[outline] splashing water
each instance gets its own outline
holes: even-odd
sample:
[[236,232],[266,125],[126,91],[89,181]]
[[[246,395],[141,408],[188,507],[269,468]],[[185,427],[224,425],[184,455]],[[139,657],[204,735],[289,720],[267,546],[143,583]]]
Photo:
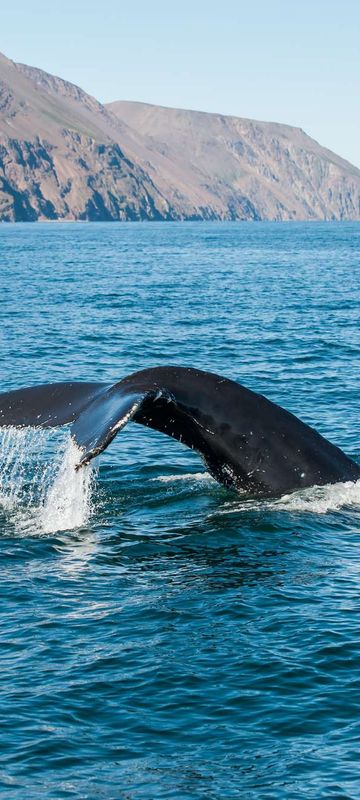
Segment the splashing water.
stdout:
[[[0,429],[0,507],[15,525],[18,532],[40,534],[79,528],[87,523],[93,510],[94,462],[79,469],[75,469],[81,457],[81,452],[67,431],[33,428],[9,428]],[[298,491],[275,500],[238,499],[227,502],[214,514],[230,514],[259,509],[281,510],[289,512],[308,512],[323,514],[349,506],[360,506],[360,481],[340,483]],[[212,483],[213,479],[207,472],[162,476],[151,479],[159,482],[187,481],[199,483]]]
[[344,507],[353,506],[360,506],[360,479],[356,482],[341,482],[331,485],[319,486],[315,486],[308,489],[299,491],[289,495],[285,495],[281,498],[273,503],[273,507],[291,511],[301,512],[308,511],[315,513],[322,514],[332,511],[337,511]]
[[[233,500],[227,502],[214,514],[229,514],[262,508],[273,510],[282,510],[290,512],[310,512],[320,514],[339,510],[344,507],[360,507],[360,479],[356,482],[340,482],[336,484],[321,486],[316,486],[286,494],[279,498],[270,500],[247,498],[245,493],[243,499]],[[172,483],[176,481],[188,481],[192,482],[215,483],[215,481],[208,472],[199,472],[160,476],[151,480],[166,483]]]
[[57,475],[46,495],[40,514],[42,528],[44,532],[81,527],[88,519],[90,515],[93,480],[93,470],[87,465],[78,470],[74,469],[81,459],[81,452],[71,438],[64,453]]
[[221,510],[217,511],[218,514],[229,514],[262,508],[270,510],[293,512],[308,512],[318,514],[324,514],[330,512],[335,512],[345,507],[360,507],[360,480],[354,483],[348,481],[330,485],[312,487],[291,493],[274,500],[261,500],[251,499],[225,503]]
[[81,452],[69,435],[68,431],[52,431],[33,428],[18,429],[10,427],[0,430],[0,506],[9,516],[18,529],[25,533],[47,533],[80,527],[88,521],[92,510],[92,492],[94,480],[94,473],[91,466],[85,466],[76,472],[75,467],[79,462]]

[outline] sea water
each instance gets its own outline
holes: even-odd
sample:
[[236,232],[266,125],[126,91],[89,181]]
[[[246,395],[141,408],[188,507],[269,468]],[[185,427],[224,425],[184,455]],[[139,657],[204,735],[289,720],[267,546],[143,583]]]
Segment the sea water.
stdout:
[[[243,500],[213,482],[198,456],[171,439],[130,423],[94,465],[75,471],[79,455],[66,430],[0,429],[0,635],[1,657],[0,710],[0,792],[8,798],[103,798],[200,800],[330,798],[360,798],[360,485],[347,483],[302,491],[272,501]],[[138,368],[169,364],[189,365],[222,373],[284,405],[359,461],[359,308],[360,224],[143,223],[85,224],[0,225],[1,390],[70,379],[114,382]]]

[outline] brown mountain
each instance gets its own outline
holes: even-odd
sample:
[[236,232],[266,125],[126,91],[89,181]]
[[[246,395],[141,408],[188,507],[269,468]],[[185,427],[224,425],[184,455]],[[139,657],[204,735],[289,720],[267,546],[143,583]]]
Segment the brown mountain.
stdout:
[[105,106],[73,84],[34,68],[15,63],[0,54],[0,220],[76,219],[97,220],[142,219],[360,219],[360,171],[310,138],[300,129],[274,123],[265,123],[214,114],[165,108],[138,103],[120,102]]
[[128,138],[126,127],[103,106],[76,86],[36,69],[12,62],[0,55],[0,220],[70,219],[149,219],[166,218],[169,214],[167,204],[147,173],[138,164],[134,164],[123,151],[121,142]]
[[116,102],[107,106],[125,123],[141,133],[142,140],[151,155],[145,167],[171,203],[181,194],[184,207],[189,210],[194,206],[206,208],[212,217],[281,220],[288,219],[360,219],[360,170],[317,143],[298,128],[276,123],[261,122],[216,114],[165,108],[138,103]]

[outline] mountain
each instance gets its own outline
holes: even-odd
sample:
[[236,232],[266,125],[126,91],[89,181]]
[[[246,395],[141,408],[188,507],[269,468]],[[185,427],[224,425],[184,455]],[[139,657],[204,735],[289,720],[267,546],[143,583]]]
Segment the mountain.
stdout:
[[360,219],[360,170],[323,147],[304,133],[301,129],[282,124],[261,122],[216,114],[158,107],[139,103],[116,102],[107,106],[120,120],[141,133],[143,143],[151,153],[151,159],[144,166],[171,203],[181,194],[184,208],[190,210],[192,205],[205,209],[208,215],[215,218],[284,220],[289,219]]
[[128,138],[125,125],[103,106],[76,86],[36,69],[12,62],[0,55],[0,220],[70,219],[102,220],[123,219],[161,219],[169,216],[167,203],[144,170],[128,158],[120,144]]
[[0,54],[0,221],[66,220],[199,219],[264,219],[268,220],[305,219],[360,219],[360,171],[307,136],[302,130],[282,124],[260,122],[215,114],[158,107],[139,103],[121,102],[103,105],[75,85],[35,68],[13,62]]

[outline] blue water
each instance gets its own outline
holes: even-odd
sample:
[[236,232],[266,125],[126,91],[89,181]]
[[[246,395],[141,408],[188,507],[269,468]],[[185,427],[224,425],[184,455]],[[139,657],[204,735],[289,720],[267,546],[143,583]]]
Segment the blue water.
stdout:
[[[0,449],[1,669],[0,696],[0,778],[3,796],[20,800],[27,798],[230,800],[360,798],[360,485],[348,485],[311,490],[276,501],[244,502],[209,479],[198,456],[170,439],[136,425],[129,425],[101,457],[96,471],[79,483],[67,461],[68,433],[7,432]],[[0,225],[1,390],[42,382],[73,379],[115,381],[134,370],[161,364],[193,365],[232,377],[293,411],[356,459],[360,459],[359,400],[359,302],[360,224],[342,224],[133,224]]]

